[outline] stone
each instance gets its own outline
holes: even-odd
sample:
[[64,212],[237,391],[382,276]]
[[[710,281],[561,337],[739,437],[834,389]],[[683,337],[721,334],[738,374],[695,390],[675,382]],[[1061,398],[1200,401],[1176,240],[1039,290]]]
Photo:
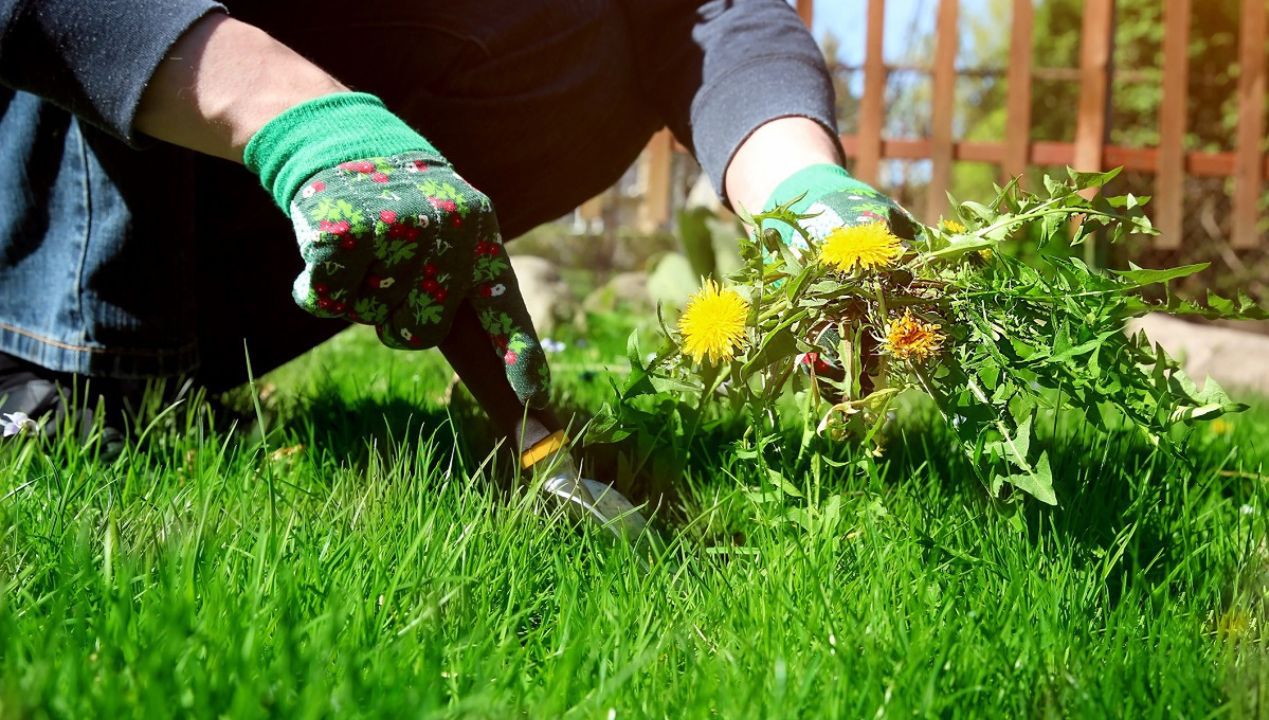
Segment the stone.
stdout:
[[654,303],[659,303],[673,314],[686,303],[691,296],[700,286],[700,278],[693,270],[687,257],[681,253],[667,253],[658,262],[648,278],[648,291]]
[[1182,364],[1187,374],[1201,387],[1205,377],[1209,376],[1232,394],[1236,390],[1251,391],[1269,397],[1269,336],[1229,328],[1191,323],[1167,315],[1155,313],[1128,322],[1128,332],[1144,331],[1151,341],[1157,343]]
[[570,290],[560,273],[556,264],[544,258],[530,255],[511,255],[510,260],[528,311],[540,337],[544,337],[561,322],[572,318],[575,310],[575,303]]
[[582,306],[585,311],[593,313],[613,312],[619,308],[626,308],[638,311],[651,311],[655,306],[648,291],[648,274],[640,271],[630,271],[616,274],[608,282],[591,292],[583,301]]

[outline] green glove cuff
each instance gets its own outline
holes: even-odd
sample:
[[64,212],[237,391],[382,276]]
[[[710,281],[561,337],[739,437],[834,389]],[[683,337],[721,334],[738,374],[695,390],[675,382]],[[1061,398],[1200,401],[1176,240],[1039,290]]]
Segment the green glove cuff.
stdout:
[[323,96],[292,107],[275,117],[253,136],[244,150],[244,163],[248,169],[257,174],[277,205],[286,212],[293,197],[303,183],[315,174],[344,162],[374,157],[384,157],[411,152],[439,153],[429,142],[386,108],[380,99],[370,94],[350,92]]
[[779,184],[769,197],[764,207],[764,211],[768,211],[801,195],[806,195],[791,208],[795,212],[801,212],[825,194],[860,189],[869,193],[876,193],[871,187],[859,180],[854,178],[843,168],[837,165],[824,163],[810,166],[798,171]]

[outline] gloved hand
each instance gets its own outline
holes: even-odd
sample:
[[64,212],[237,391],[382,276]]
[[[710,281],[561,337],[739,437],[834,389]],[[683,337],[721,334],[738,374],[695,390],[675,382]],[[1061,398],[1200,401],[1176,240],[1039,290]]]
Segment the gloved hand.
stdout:
[[402,350],[435,347],[448,335],[457,308],[470,300],[494,348],[504,360],[508,379],[522,402],[537,407],[546,401],[550,373],[500,236],[498,223],[489,199],[466,182],[431,144],[385,108],[379,99],[362,93],[340,93],[319,98],[284,111],[259,131],[245,149],[244,160],[292,220],[305,267],[293,284],[293,296],[298,305],[315,315],[374,325],[383,344]]
[[[850,176],[845,169],[835,165],[823,164],[808,167],[795,173],[777,186],[764,207],[768,211],[801,196],[790,208],[796,213],[816,215],[801,223],[815,242],[822,243],[836,229],[882,223],[894,235],[902,240],[914,240],[921,231],[921,225],[905,210],[892,200],[865,183]],[[804,339],[814,350],[801,356],[799,365],[818,376],[840,382],[846,377],[838,351],[841,336],[835,324],[825,324],[814,337]],[[873,385],[868,375],[876,368],[876,340],[865,332],[860,339],[863,367],[859,368],[858,389],[861,396],[870,393]],[[770,223],[771,227],[779,232],[784,243],[796,252],[808,249],[806,240],[785,223]],[[823,391],[835,402],[841,399],[840,394],[828,388]]]
[[[852,227],[880,222],[886,224],[891,233],[903,240],[914,240],[921,227],[909,213],[888,197],[865,183],[850,176],[846,170],[836,165],[822,164],[808,167],[795,173],[778,185],[767,202],[764,210],[768,210],[802,196],[792,207],[794,212],[817,215],[802,222],[803,226],[814,239],[822,242],[833,230],[844,227]],[[782,223],[772,223],[771,227],[779,231],[786,244],[795,250],[806,250],[805,240],[791,228]]]

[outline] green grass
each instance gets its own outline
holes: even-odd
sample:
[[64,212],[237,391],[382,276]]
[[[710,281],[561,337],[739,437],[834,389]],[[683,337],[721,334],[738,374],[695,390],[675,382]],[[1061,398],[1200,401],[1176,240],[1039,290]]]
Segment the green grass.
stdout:
[[[629,717],[1265,717],[1269,712],[1269,549],[1266,539],[1269,407],[1235,417],[1228,433],[1202,429],[1191,438],[1188,467],[1123,436],[1100,440],[1066,418],[1048,436],[1062,508],[1030,506],[1013,519],[990,506],[944,431],[916,416],[893,428],[885,462],[865,478],[829,464],[780,466],[806,496],[756,503],[763,472],[731,447],[737,436],[726,427],[707,428],[687,449],[684,476],[659,513],[670,556],[641,571],[636,553],[590,528],[577,529],[535,514],[465,402],[442,403],[448,375],[436,357],[383,351],[366,335],[352,332],[269,379],[281,417],[262,445],[258,432],[211,430],[203,411],[170,412],[117,464],[98,463],[90,453],[63,445],[46,454],[29,442],[0,447],[0,717],[317,716]],[[609,391],[605,377],[584,368],[619,361],[615,339],[562,354],[556,372],[562,397],[594,409]],[[849,461],[853,448],[835,448],[831,457]]]

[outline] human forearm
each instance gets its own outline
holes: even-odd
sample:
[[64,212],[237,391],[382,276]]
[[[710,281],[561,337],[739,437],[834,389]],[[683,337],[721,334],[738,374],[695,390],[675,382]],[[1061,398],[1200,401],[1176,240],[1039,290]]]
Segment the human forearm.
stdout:
[[[482,364],[482,383],[501,377],[516,405],[510,412],[495,406],[495,421],[522,416],[524,405],[539,405],[549,381],[544,358],[508,262],[490,200],[458,175],[448,161],[424,138],[370,94],[349,92],[330,76],[256,28],[222,16],[211,16],[191,26],[160,64],[142,102],[136,124],[146,134],[205,153],[245,163],[293,221],[304,267],[291,289],[299,306],[317,315],[373,325],[386,346],[401,349],[424,349],[441,344],[452,329],[469,326],[485,341],[473,349],[499,362]],[[455,321],[456,311],[468,304],[478,309]]]
[[338,81],[259,29],[220,14],[212,14],[197,22],[180,38],[158,66],[141,99],[135,120],[136,129],[154,138],[241,163],[243,149],[254,134],[280,112],[307,100],[347,89]]
[[725,179],[726,193],[734,205],[754,212],[761,211],[777,185],[798,171],[813,165],[841,163],[836,141],[819,123],[803,117],[785,117],[766,123],[751,134],[737,150],[726,170]]

